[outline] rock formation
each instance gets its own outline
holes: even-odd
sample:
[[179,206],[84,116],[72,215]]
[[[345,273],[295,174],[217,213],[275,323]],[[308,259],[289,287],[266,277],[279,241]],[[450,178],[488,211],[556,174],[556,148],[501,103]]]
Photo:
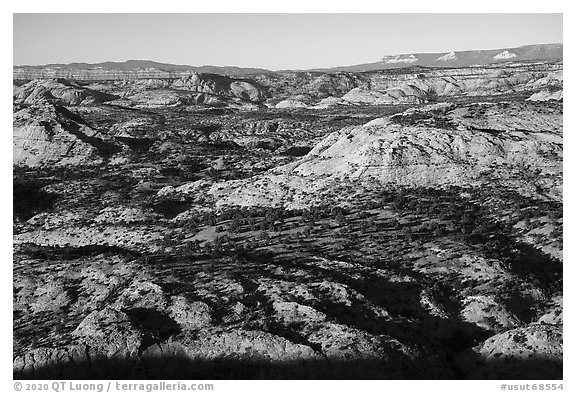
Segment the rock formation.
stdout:
[[479,184],[485,173],[490,173],[496,181],[522,181],[529,173],[538,174],[542,183],[550,191],[544,196],[561,201],[562,147],[562,118],[552,110],[542,113],[539,108],[526,104],[514,105],[508,104],[498,105],[486,104],[461,107],[446,105],[436,105],[418,110],[410,110],[388,118],[376,119],[362,126],[346,128],[329,135],[301,159],[284,167],[276,168],[269,173],[248,181],[239,181],[235,184],[215,185],[212,190],[221,203],[270,205],[298,203],[303,197],[302,190],[320,190],[345,180],[356,180],[367,182],[392,183],[398,185],[436,187],[441,186]]
[[111,155],[119,148],[111,142],[104,139],[80,117],[62,107],[49,104],[39,104],[27,107],[22,107],[14,112],[13,129],[13,161],[15,165],[22,165],[32,167],[45,164],[62,166],[69,165],[96,165],[102,162],[102,158]]
[[13,94],[15,103],[31,104],[45,102],[63,105],[82,105],[105,102],[113,100],[119,97],[113,95],[86,88],[64,79],[57,79],[53,80],[34,80],[19,87],[15,88]]

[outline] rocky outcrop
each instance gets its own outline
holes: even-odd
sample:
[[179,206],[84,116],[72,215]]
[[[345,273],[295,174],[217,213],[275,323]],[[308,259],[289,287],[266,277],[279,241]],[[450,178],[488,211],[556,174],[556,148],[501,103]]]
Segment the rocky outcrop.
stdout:
[[563,90],[561,89],[545,89],[541,91],[533,94],[526,100],[531,101],[545,101],[554,100],[558,101],[563,100]]
[[212,74],[200,74],[194,73],[189,76],[177,80],[172,83],[172,88],[217,95],[220,96],[234,97],[253,102],[260,102],[266,99],[268,94],[263,88],[256,83],[244,80],[236,80],[228,77]]
[[127,95],[126,98],[130,100],[129,105],[133,105],[138,108],[148,108],[171,107],[183,105],[195,104],[197,95],[187,92],[177,91],[170,89],[153,89],[151,90],[145,90],[132,94]]
[[13,98],[15,103],[32,104],[42,102],[48,102],[61,105],[83,105],[100,103],[117,99],[118,96],[86,88],[65,79],[57,79],[53,80],[33,80],[21,86],[14,89]]
[[318,101],[328,98],[333,99],[351,97],[343,103],[386,104],[429,102],[442,97],[469,96],[485,96],[497,94],[519,94],[541,89],[546,86],[558,86],[561,82],[562,64],[520,64],[512,70],[508,67],[499,66],[444,69],[407,68],[396,71],[340,72],[333,74],[310,72],[285,72],[253,76],[261,85],[266,86],[274,98],[288,98],[300,95],[306,95]]
[[516,327],[521,325],[521,321],[504,307],[504,306],[495,300],[493,296],[479,295],[467,297],[464,301],[465,306],[461,312],[463,319],[478,326],[487,330],[496,331],[500,331]]
[[309,106],[304,103],[300,101],[293,99],[287,99],[281,101],[275,105],[275,108],[280,109],[303,108],[307,108]]
[[365,90],[358,88],[353,89],[344,95],[342,99],[344,102],[356,104],[378,105],[385,104],[419,104],[427,101],[427,93],[416,86],[408,85],[402,85],[404,86],[395,87],[382,91]]
[[469,379],[520,379],[527,375],[531,375],[533,379],[555,379],[562,378],[563,342],[562,326],[543,324],[531,324],[531,325],[510,330],[492,337],[474,349],[478,357],[475,363],[468,364],[476,370],[470,374]]
[[96,165],[112,154],[121,150],[118,146],[90,126],[79,116],[62,107],[49,104],[25,107],[16,107],[13,117],[13,164],[18,165],[33,166],[48,165]]
[[212,190],[222,203],[274,205],[304,199],[303,190],[320,190],[347,179],[411,186],[428,186],[469,185],[481,181],[487,172],[496,181],[520,180],[531,173],[539,177],[549,191],[546,197],[561,200],[562,148],[562,118],[552,110],[543,114],[539,108],[528,105],[511,106],[505,105],[474,105],[462,107],[438,105],[418,111],[413,110],[388,118],[377,119],[359,127],[345,128],[328,136],[300,160],[248,181],[215,185]]

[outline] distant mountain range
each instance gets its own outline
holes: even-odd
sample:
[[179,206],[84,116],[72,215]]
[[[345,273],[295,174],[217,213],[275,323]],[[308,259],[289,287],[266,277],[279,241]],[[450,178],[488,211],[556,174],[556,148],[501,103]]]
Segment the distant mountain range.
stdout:
[[[192,72],[239,76],[254,74],[274,73],[275,71],[257,68],[246,68],[231,66],[214,66],[208,65],[202,66],[178,65],[156,62],[148,60],[131,60],[123,62],[107,62],[91,64],[87,63],[51,64],[33,66],[25,65],[13,67],[13,79],[56,78],[97,79],[175,77]],[[416,53],[385,56],[378,62],[347,66],[308,70],[306,71],[333,72],[359,72],[409,67],[413,66],[455,68],[473,66],[480,66],[506,62],[559,61],[563,60],[563,44],[541,44],[539,45],[528,45],[515,48],[507,48],[488,50],[454,51],[439,53]],[[276,72],[290,72],[290,70]]]
[[417,53],[385,56],[378,62],[348,66],[327,68],[323,69],[315,69],[318,71],[331,72],[340,71],[357,72],[396,68],[402,68],[412,66],[454,68],[473,66],[477,65],[480,66],[505,62],[554,61],[559,61],[563,60],[563,44],[541,44],[537,45],[529,45],[513,48],[507,48],[488,50],[455,51],[435,53]]
[[89,71],[106,73],[131,72],[139,72],[143,73],[159,71],[169,73],[180,73],[185,72],[210,73],[226,75],[239,75],[265,73],[272,73],[273,71],[257,68],[245,68],[233,66],[218,66],[206,65],[202,66],[178,65],[166,63],[162,63],[149,60],[129,60],[124,62],[83,63],[76,62],[68,64],[61,64],[59,63],[33,66],[27,65],[13,67],[14,71],[22,71],[26,72],[43,71],[60,72]]

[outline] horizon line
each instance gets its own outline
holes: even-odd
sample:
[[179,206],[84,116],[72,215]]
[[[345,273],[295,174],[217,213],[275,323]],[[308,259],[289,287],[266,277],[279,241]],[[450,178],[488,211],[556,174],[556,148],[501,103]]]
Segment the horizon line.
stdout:
[[58,65],[70,65],[77,64],[96,65],[106,63],[115,63],[120,64],[132,61],[146,61],[166,65],[190,67],[213,67],[226,68],[257,69],[274,72],[283,71],[297,71],[320,70],[335,68],[359,66],[357,65],[377,63],[383,61],[383,58],[389,56],[400,56],[413,54],[415,55],[432,54],[449,53],[453,52],[456,53],[480,51],[502,50],[527,47],[529,46],[550,45],[559,45],[563,46],[563,42],[553,42],[549,43],[540,43],[528,44],[512,47],[504,47],[484,49],[472,49],[434,52],[416,52],[406,53],[386,54],[373,62],[342,65],[301,69],[286,69],[288,68],[274,70],[266,68],[255,66],[222,65],[210,64],[197,65],[189,64],[180,64],[148,59],[137,59],[133,58],[121,61],[115,60],[107,60],[95,62],[79,61],[75,61],[67,63],[55,63],[33,64],[21,64],[13,65],[13,67],[42,67]]

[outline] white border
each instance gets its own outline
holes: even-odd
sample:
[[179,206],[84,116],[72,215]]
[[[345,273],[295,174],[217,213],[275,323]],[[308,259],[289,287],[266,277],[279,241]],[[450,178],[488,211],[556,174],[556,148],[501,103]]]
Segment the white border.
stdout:
[[[565,37],[575,37],[573,15],[567,1],[521,1],[483,0],[479,2],[417,0],[388,2],[358,0],[331,2],[313,2],[309,0],[294,0],[281,3],[261,0],[242,1],[226,0],[196,2],[192,1],[138,1],[100,0],[93,2],[84,2],[76,0],[25,0],[2,5],[1,23],[3,48],[12,52],[12,13],[75,12],[121,12],[125,13],[214,12],[244,13],[251,12],[416,12],[420,13],[459,12],[475,13],[480,12],[533,12],[564,13]],[[13,392],[11,346],[7,343],[12,335],[12,327],[8,320],[12,313],[11,289],[12,265],[12,225],[11,137],[9,133],[11,99],[8,95],[12,63],[6,55],[3,62],[2,110],[3,118],[0,173],[4,191],[2,195],[2,219],[0,243],[3,256],[1,266],[2,286],[1,298],[2,310],[5,316],[2,326],[2,336],[5,349],[2,354],[0,369],[4,388]],[[278,391],[285,392],[297,390],[314,391],[351,391],[370,389],[393,392],[411,390],[423,392],[497,392],[502,381],[283,381],[214,381],[218,392]],[[574,206],[576,198],[572,173],[576,170],[574,114],[569,109],[564,117],[565,129],[565,191],[565,248],[564,253],[566,281],[564,299],[566,333],[573,331],[574,278],[574,249],[572,245],[574,237]],[[564,42],[565,69],[565,108],[573,108],[573,78],[571,73],[573,61],[572,40]],[[571,332],[565,334],[565,368],[564,391],[574,391],[572,371],[574,363],[572,353],[574,347]],[[531,383],[528,381],[518,381],[518,383]]]

